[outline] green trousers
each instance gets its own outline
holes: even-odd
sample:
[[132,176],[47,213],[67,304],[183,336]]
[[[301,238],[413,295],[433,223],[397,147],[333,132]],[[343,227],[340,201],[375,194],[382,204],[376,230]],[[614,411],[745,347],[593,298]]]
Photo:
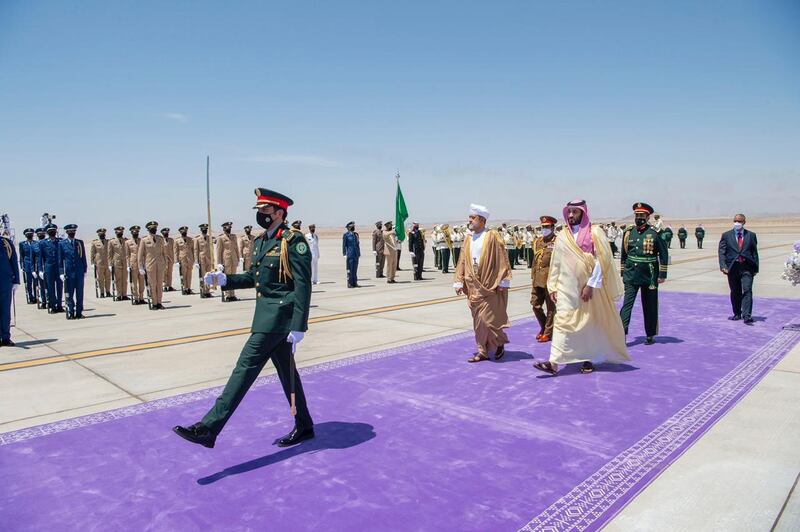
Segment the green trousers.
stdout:
[[300,429],[313,428],[313,421],[308,410],[302,384],[296,368],[292,368],[294,374],[292,380],[291,361],[291,345],[286,339],[287,333],[253,333],[243,347],[236,365],[222,393],[216,400],[215,404],[202,420],[203,425],[209,428],[212,433],[219,434],[262,370],[268,360],[272,360],[289,403],[293,384],[296,397],[296,407],[295,426]]
[[630,320],[637,293],[641,288],[641,299],[644,317],[645,331],[647,337],[652,337],[658,335],[658,288],[649,289],[649,285],[640,285],[624,283],[624,299],[620,314],[626,336]]

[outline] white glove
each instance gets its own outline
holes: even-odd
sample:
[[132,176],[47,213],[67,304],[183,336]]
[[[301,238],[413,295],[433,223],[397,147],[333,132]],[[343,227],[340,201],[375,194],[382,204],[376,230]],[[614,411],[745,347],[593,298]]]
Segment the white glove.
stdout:
[[377,251],[375,250],[373,250],[373,255],[376,256],[377,256]]
[[131,272],[131,268],[129,265],[127,268],[128,273],[129,272]]
[[297,345],[303,340],[304,336],[304,332],[296,331],[291,331],[287,337],[286,341],[292,344],[292,354],[294,354],[296,350]]
[[146,273],[144,269],[143,268],[139,268],[139,273],[144,276]]
[[413,252],[409,252],[411,256],[411,257],[415,257],[415,253]]
[[59,276],[62,282],[66,281],[65,280],[65,274],[60,274]]
[[[19,286],[19,284],[13,284],[12,287],[12,299],[14,298],[15,294],[16,291]],[[303,334],[301,333],[300,333],[301,335]]]
[[32,275],[34,279],[38,278],[37,272],[33,271],[32,270]]
[[224,270],[224,266],[222,264],[218,264],[216,269],[217,269],[218,272],[222,272]]

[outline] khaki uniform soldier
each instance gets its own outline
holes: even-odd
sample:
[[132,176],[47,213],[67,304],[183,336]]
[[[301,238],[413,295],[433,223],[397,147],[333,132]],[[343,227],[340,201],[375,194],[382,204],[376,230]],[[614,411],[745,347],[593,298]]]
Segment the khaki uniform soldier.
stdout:
[[146,276],[146,282],[149,287],[150,292],[151,304],[150,309],[155,310],[164,309],[162,302],[162,296],[167,259],[165,242],[163,237],[157,234],[158,223],[154,221],[150,221],[146,225],[149,234],[142,238],[138,250],[138,257],[139,273]]
[[646,336],[645,345],[651,345],[656,342],[654,338],[658,333],[658,285],[666,281],[669,259],[667,245],[655,229],[648,223],[649,217],[653,212],[653,208],[648,204],[640,202],[633,205],[635,220],[635,226],[626,231],[623,237],[623,243],[620,255],[624,288],[624,299],[620,315],[626,336],[637,293],[640,289]]
[[[553,325],[556,309],[556,305],[549,296],[547,288],[551,258],[555,242],[554,226],[557,222],[556,218],[549,216],[541,216],[540,221],[542,228],[542,236],[536,238],[532,244],[532,252],[533,256],[531,270],[532,286],[531,303],[534,314],[540,326],[540,331],[536,338],[539,343],[549,342],[552,337]],[[542,311],[545,304],[547,312]]]
[[208,233],[208,224],[200,224],[199,227],[201,234],[193,238],[194,248],[194,255],[198,265],[201,290],[201,298],[207,298],[212,297],[209,291],[216,286],[206,286],[202,279],[205,274],[214,270],[214,263],[212,255],[211,239]]
[[172,285],[173,277],[173,273],[176,257],[174,249],[174,239],[169,236],[170,228],[166,227],[161,229],[161,234],[164,240],[165,246],[166,264],[164,278],[164,291],[169,292],[176,291]]
[[251,234],[252,226],[248,225],[244,227],[245,235],[240,237],[239,244],[240,257],[243,259],[243,269],[245,272],[250,270],[252,263],[253,244],[255,237]]
[[255,265],[249,270],[241,274],[228,275],[220,272],[209,272],[206,276],[207,282],[217,282],[220,286],[241,289],[256,288],[256,302],[250,337],[242,349],[235,367],[224,389],[211,408],[201,421],[190,426],[176,426],[173,430],[185,440],[213,449],[217,438],[268,361],[272,360],[294,418],[294,428],[289,434],[275,441],[276,446],[287,447],[315,437],[313,423],[308,409],[301,379],[294,363],[295,350],[308,328],[308,316],[311,298],[311,254],[307,243],[301,232],[290,228],[284,223],[288,207],[292,205],[292,200],[280,194],[264,189],[256,189],[257,201],[257,221],[266,230],[254,242]]
[[139,246],[142,240],[139,238],[140,226],[136,225],[129,228],[132,237],[126,241],[126,252],[128,264],[129,278],[132,297],[134,305],[140,305],[145,303],[144,295],[145,289],[145,284],[144,275],[140,273],[139,256]]
[[119,226],[115,228],[115,238],[108,242],[108,259],[111,266],[112,276],[116,291],[115,301],[129,300],[127,295],[128,283],[127,239],[123,237],[124,227]]
[[182,294],[187,295],[194,294],[191,289],[192,283],[192,273],[195,261],[194,244],[194,239],[188,236],[188,226],[183,226],[179,228],[180,237],[174,239],[173,248],[173,254],[179,264]]
[[375,224],[375,229],[372,234],[372,248],[375,258],[376,278],[381,278],[385,277],[384,272],[386,261],[386,256],[384,252],[384,246],[385,248],[382,226],[383,228],[383,222],[378,220]]
[[104,298],[110,296],[111,290],[111,276],[108,252],[108,246],[109,242],[106,238],[106,229],[102,228],[97,230],[98,238],[92,241],[90,245],[90,261],[94,268],[94,273],[99,293],[99,297]]
[[[227,275],[234,274],[237,272],[240,260],[238,243],[235,235],[231,235],[232,222],[226,222],[222,224],[223,232],[217,237],[216,248],[216,256],[217,260],[222,267]],[[231,290],[225,291],[224,301],[238,301],[235,295],[235,291]]]
[[399,247],[399,242],[392,227],[392,222],[386,222],[384,225],[385,229],[382,233],[383,244],[383,251],[385,258],[385,272],[388,284],[396,284],[395,277],[397,269],[397,250]]

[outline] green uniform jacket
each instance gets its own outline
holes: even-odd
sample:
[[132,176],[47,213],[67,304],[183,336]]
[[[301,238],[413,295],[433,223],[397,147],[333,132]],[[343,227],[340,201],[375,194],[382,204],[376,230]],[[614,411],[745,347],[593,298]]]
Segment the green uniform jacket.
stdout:
[[[226,290],[235,290],[256,287],[256,306],[251,329],[253,333],[288,333],[292,331],[307,332],[312,287],[311,282],[311,255],[308,244],[301,232],[283,226],[276,231],[274,238],[266,238],[266,232],[255,239],[253,245],[252,265],[249,271],[239,274],[232,274],[227,276]],[[281,246],[282,241],[287,241],[291,278],[279,279]]]
[[666,279],[668,266],[668,250],[665,242],[652,227],[648,226],[642,233],[634,228],[627,230],[623,237],[623,243],[621,251],[621,262],[623,282],[627,284],[655,286],[658,278]]
[[688,233],[686,229],[679,229],[678,231],[678,235],[679,239],[686,239],[688,235]]
[[663,240],[664,240],[668,243],[672,240],[673,236],[673,232],[669,229],[665,229],[660,235]]
[[695,236],[698,238],[704,238],[705,234],[705,230],[703,228],[699,227],[698,226],[695,230]]

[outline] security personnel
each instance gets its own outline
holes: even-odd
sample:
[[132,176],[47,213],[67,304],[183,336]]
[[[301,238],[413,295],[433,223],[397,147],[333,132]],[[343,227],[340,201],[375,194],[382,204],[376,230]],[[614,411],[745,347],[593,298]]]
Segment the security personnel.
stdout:
[[116,294],[115,301],[126,301],[130,299],[127,294],[128,287],[129,269],[127,246],[127,240],[124,236],[124,227],[120,226],[114,228],[115,238],[108,242],[108,258],[111,265],[113,281],[115,285]]
[[83,319],[84,278],[87,271],[87,262],[85,246],[83,241],[75,238],[77,228],[77,224],[68,224],[63,227],[68,237],[60,240],[61,256],[59,267],[60,276],[64,284],[67,308],[67,319]]
[[697,248],[702,250],[702,246],[705,234],[705,230],[702,225],[702,223],[695,228],[695,234],[697,242]]
[[192,283],[192,274],[195,261],[194,248],[194,239],[188,236],[188,226],[183,226],[179,228],[180,237],[174,240],[173,249],[173,253],[179,264],[179,270],[181,278],[182,295],[191,295],[194,293],[191,289]]
[[253,244],[255,237],[251,234],[252,226],[248,225],[244,227],[245,235],[241,236],[239,242],[239,246],[240,256],[243,260],[243,271],[249,271],[252,265],[252,258]]
[[40,241],[41,261],[43,273],[45,278],[48,307],[48,312],[53,313],[64,312],[62,301],[63,291],[63,283],[61,278],[59,269],[61,262],[61,246],[59,245],[60,239],[56,236],[58,228],[57,225],[51,223],[45,228],[48,236],[45,240]]
[[38,285],[39,299],[39,303],[38,308],[43,309],[48,309],[47,298],[47,289],[44,276],[44,271],[42,259],[42,254],[41,243],[47,236],[44,228],[36,228],[36,234],[38,241],[36,242],[35,253],[35,272]]
[[375,260],[376,278],[385,278],[384,272],[386,257],[384,250],[385,245],[383,235],[383,222],[379,220],[380,221],[375,222],[375,228],[372,234],[372,249]]
[[313,421],[308,410],[300,376],[294,367],[293,358],[296,345],[301,341],[307,328],[312,287],[311,282],[311,254],[307,243],[301,232],[289,228],[285,223],[288,207],[293,204],[291,199],[279,193],[260,188],[256,192],[257,221],[266,230],[255,240],[253,256],[255,263],[250,270],[241,274],[228,275],[209,271],[204,282],[237,289],[255,288],[257,297],[250,337],[243,348],[236,365],[222,393],[202,420],[188,427],[176,426],[173,430],[184,439],[210,448],[214,447],[216,438],[232,415],[268,360],[272,360],[294,416],[294,430],[275,442],[279,447],[294,445],[314,437]]
[[677,234],[679,239],[680,249],[684,249],[686,244],[686,240],[688,236],[688,233],[686,229],[682,224],[679,229]]
[[414,267],[414,280],[423,280],[423,273],[425,254],[425,238],[423,232],[420,230],[419,223],[414,222],[408,236],[408,249],[411,254]]
[[141,226],[135,225],[129,228],[132,237],[126,241],[126,256],[128,267],[129,278],[133,305],[141,305],[146,303],[144,298],[145,288],[145,283],[144,274],[141,272],[142,268],[139,259],[139,249],[141,241],[139,235]]
[[193,238],[194,250],[194,255],[198,265],[201,293],[200,298],[208,298],[212,297],[210,292],[212,287],[205,284],[203,280],[205,273],[210,272],[214,270],[214,263],[212,253],[212,245],[210,236],[208,234],[208,224],[203,223],[198,226],[202,234]]
[[[542,236],[535,238],[532,244],[532,252],[533,256],[531,270],[532,287],[531,302],[533,312],[540,326],[540,330],[535,339],[542,343],[550,341],[552,337],[553,324],[556,308],[548,293],[547,284],[551,259],[556,237],[554,229],[557,219],[551,216],[540,216],[540,222],[542,229]],[[546,314],[543,310],[544,305],[547,309]]]
[[36,294],[38,290],[36,286],[38,282],[36,275],[37,269],[36,264],[36,260],[38,253],[38,244],[33,239],[35,232],[33,228],[27,228],[22,232],[27,239],[19,243],[19,252],[18,256],[22,272],[26,290],[26,300],[28,304],[37,304],[37,299]]
[[649,216],[653,213],[653,208],[646,203],[640,202],[633,205],[635,227],[631,227],[624,233],[621,254],[621,262],[624,287],[624,299],[620,314],[626,335],[637,293],[641,288],[641,296],[644,318],[646,338],[645,345],[654,344],[654,337],[658,332],[658,285],[666,281],[669,258],[666,244],[659,234],[648,223]]
[[667,248],[670,249],[671,247],[671,242],[673,238],[673,231],[671,227],[667,226],[660,234],[661,238],[665,241]]
[[343,234],[342,245],[342,251],[343,255],[346,259],[347,277],[347,288],[359,288],[357,274],[358,264],[360,256],[360,246],[359,235],[355,230],[355,222],[351,221],[346,225],[347,231]]
[[166,260],[164,278],[164,291],[169,292],[176,291],[172,285],[174,265],[175,265],[176,258],[174,246],[174,238],[169,237],[170,229],[171,228],[165,227],[160,231],[165,243],[165,252]]
[[0,346],[7,346],[12,347],[16,344],[11,340],[10,331],[12,301],[15,292],[20,283],[20,277],[17,254],[12,241],[5,237],[0,236]]
[[98,238],[92,241],[90,248],[89,258],[94,268],[94,273],[99,293],[99,297],[103,298],[111,296],[111,275],[108,257],[108,250],[109,242],[106,238],[106,228],[99,228],[97,231]]
[[[232,222],[226,222],[222,224],[223,233],[217,237],[216,248],[216,257],[218,262],[218,266],[222,266],[226,275],[233,274],[237,272],[240,260],[239,253],[239,248],[236,236],[231,234],[232,226]],[[225,295],[224,300],[228,302],[238,301],[234,290],[224,291]]]
[[138,248],[138,261],[139,273],[145,277],[145,282],[150,291],[150,310],[163,310],[162,297],[166,264],[167,264],[166,247],[163,237],[157,234],[158,222],[152,220],[146,224],[148,234],[142,238]]

